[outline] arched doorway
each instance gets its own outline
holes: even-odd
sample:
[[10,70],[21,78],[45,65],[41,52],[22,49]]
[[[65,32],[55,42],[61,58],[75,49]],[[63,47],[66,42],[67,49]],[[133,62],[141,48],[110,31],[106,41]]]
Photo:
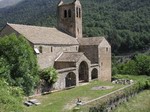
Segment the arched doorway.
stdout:
[[76,77],[75,73],[71,72],[68,74],[67,75],[65,79],[66,84],[66,88],[67,87],[75,86],[76,84]]
[[88,82],[89,80],[89,71],[88,64],[84,61],[80,63],[79,70],[79,82]]
[[98,77],[98,70],[95,68],[94,68],[91,73],[91,77],[92,81],[93,79],[97,79]]

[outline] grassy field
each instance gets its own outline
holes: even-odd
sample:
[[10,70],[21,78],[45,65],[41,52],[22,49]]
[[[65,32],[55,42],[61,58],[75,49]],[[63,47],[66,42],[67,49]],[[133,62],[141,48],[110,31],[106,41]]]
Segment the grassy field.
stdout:
[[114,110],[114,112],[150,112],[150,90],[144,90],[146,91],[142,92],[135,97],[129,100],[129,102],[127,102],[121,105]]
[[[66,90],[59,92],[54,93],[47,95],[36,97],[42,104],[38,106],[25,107],[26,111],[27,112],[69,112],[74,107],[78,97],[84,102],[90,100],[94,98],[96,98],[111,92],[120,88],[124,86],[122,85],[113,85],[112,83],[96,81],[93,81],[88,84],[83,86],[76,87],[72,89]],[[96,87],[97,86],[113,86],[113,88],[108,90],[91,90],[92,87]]]
[[142,82],[146,80],[146,79],[150,80],[150,77],[145,75],[138,75],[140,76],[136,75],[138,76],[132,75],[117,75],[112,77],[115,77],[113,78],[126,79],[131,79],[135,81],[139,81]]

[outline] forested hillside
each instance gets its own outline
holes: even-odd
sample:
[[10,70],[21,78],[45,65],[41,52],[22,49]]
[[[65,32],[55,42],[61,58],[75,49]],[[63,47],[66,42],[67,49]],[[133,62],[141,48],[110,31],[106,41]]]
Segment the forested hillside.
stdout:
[[[150,1],[148,0],[80,0],[82,4],[83,8],[83,26],[84,24],[83,30],[84,36],[100,36],[104,35],[107,37],[109,42],[111,43],[112,47],[114,53],[124,52],[135,51],[139,50],[148,49],[150,45]],[[13,7],[0,9],[0,25],[1,29],[6,23],[6,22],[15,23],[30,24],[34,25],[47,26],[55,26],[56,24],[56,6],[59,0],[31,0],[24,0],[24,1]]]

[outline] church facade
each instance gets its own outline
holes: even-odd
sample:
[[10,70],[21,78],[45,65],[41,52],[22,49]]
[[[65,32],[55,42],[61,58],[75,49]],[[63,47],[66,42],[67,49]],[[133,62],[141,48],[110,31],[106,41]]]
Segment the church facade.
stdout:
[[57,7],[57,27],[55,28],[35,26],[28,25],[14,24],[7,23],[0,33],[0,37],[14,33],[17,35],[23,35],[29,42],[33,48],[37,57],[38,61],[38,64],[42,70],[43,68],[53,67],[57,70],[58,74],[58,79],[56,83],[54,85],[54,89],[63,89],[67,87],[74,86],[78,86],[80,83],[85,82],[89,82],[96,79],[104,81],[111,81],[111,47],[107,40],[103,37],[83,37],[82,34],[82,7],[80,1],[81,0],[75,0],[71,3],[66,4],[62,1],[64,0],[60,0]]

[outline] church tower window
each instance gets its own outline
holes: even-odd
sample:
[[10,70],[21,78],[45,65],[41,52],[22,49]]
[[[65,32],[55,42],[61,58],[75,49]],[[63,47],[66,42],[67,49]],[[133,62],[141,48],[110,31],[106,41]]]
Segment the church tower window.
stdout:
[[78,7],[76,7],[76,17],[78,17]]
[[79,8],[79,18],[81,18],[81,8]]
[[80,1],[81,0],[73,0],[73,2],[71,3],[66,3],[68,4],[63,3],[63,0],[61,0],[59,4],[58,5],[57,12],[58,14],[57,19],[58,17],[57,26],[58,29],[67,33],[73,37],[76,38],[82,38],[82,7]]
[[67,18],[67,10],[64,10],[64,18]]
[[71,17],[71,10],[69,8],[68,13],[68,17]]

